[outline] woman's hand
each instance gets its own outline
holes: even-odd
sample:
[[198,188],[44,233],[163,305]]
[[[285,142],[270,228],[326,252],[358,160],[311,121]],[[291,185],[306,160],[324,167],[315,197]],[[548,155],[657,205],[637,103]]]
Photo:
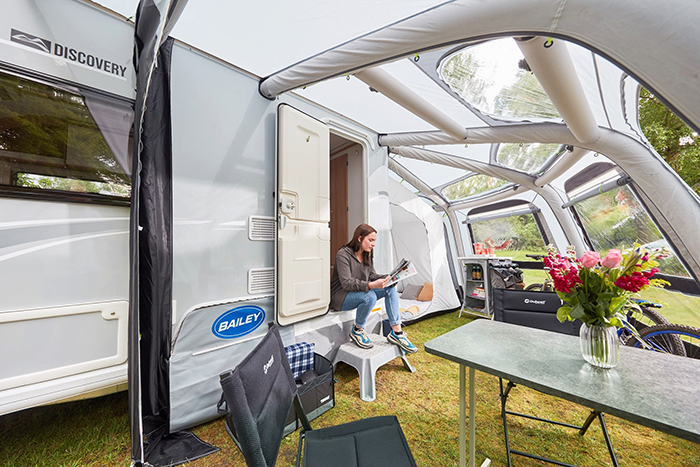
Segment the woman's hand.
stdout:
[[386,276],[383,278],[381,278],[371,282],[370,281],[368,285],[370,290],[380,288],[384,288],[386,285],[390,280],[390,276]]

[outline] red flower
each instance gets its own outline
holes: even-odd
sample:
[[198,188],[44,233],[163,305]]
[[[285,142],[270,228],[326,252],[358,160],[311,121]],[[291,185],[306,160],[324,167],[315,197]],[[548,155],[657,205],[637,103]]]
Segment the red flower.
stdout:
[[639,292],[643,287],[649,284],[649,279],[643,274],[639,272],[635,272],[631,275],[627,276],[623,276],[619,278],[615,281],[615,285],[622,289],[630,292],[635,293]]
[[558,255],[556,258],[550,257],[545,257],[544,260],[545,265],[550,268],[549,273],[553,280],[555,289],[560,292],[567,293],[571,292],[577,284],[581,284],[582,282],[578,274],[578,269],[573,262]]
[[654,267],[649,271],[641,273],[648,279],[652,277],[655,273],[659,272],[659,269],[655,267]]

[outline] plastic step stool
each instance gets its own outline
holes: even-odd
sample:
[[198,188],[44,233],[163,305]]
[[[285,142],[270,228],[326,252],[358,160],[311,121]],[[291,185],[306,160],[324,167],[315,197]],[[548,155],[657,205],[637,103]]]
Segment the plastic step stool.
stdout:
[[352,341],[342,344],[339,348],[334,363],[343,362],[355,368],[359,372],[360,390],[360,397],[363,401],[370,402],[376,399],[375,382],[375,376],[377,369],[381,366],[398,357],[401,358],[405,368],[411,372],[416,372],[415,368],[408,362],[405,352],[399,346],[389,343],[385,337],[378,334],[368,334],[374,345],[371,349],[365,349],[361,348]]

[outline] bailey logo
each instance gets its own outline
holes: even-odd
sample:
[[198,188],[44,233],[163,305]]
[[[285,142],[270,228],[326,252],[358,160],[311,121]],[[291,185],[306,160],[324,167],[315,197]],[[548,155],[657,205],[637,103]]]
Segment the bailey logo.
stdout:
[[230,339],[242,336],[251,333],[261,325],[265,320],[265,312],[262,308],[252,305],[244,305],[226,311],[217,318],[212,325],[212,333],[216,336],[223,339]]
[[264,374],[267,374],[268,370],[272,365],[274,362],[274,355],[271,355],[270,359],[269,360],[266,364],[263,365],[263,368]]
[[11,29],[11,34],[10,39],[12,42],[16,42],[29,47],[34,48],[49,54],[51,53],[51,41],[49,41],[40,37],[20,31],[15,29]]
[[524,299],[524,303],[529,304],[545,305],[547,301],[543,300],[539,300],[527,299],[528,298]]

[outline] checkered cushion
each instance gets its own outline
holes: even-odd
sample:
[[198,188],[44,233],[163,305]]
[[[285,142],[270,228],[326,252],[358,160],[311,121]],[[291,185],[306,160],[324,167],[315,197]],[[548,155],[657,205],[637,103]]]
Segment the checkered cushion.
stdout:
[[285,351],[294,377],[295,379],[305,372],[314,369],[314,343],[302,342],[285,347]]

